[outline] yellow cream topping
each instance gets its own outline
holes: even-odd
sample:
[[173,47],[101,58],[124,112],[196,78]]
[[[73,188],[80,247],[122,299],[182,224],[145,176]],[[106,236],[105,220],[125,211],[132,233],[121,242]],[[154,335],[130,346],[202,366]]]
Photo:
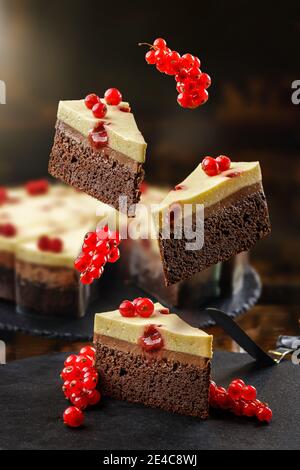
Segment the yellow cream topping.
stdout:
[[[178,185],[183,188],[176,191],[172,189],[159,206],[160,212],[174,204],[203,204],[205,208],[210,206],[233,194],[243,188],[259,182],[262,180],[260,165],[259,162],[232,162],[229,170],[213,177],[207,175],[202,169],[200,163],[193,172],[183,181]],[[227,177],[226,174],[237,171],[241,173],[237,176],[233,177]]]
[[128,107],[129,103],[123,102],[118,106],[113,106],[107,105],[107,113],[104,119],[99,119],[95,118],[91,110],[85,106],[84,100],[70,100],[68,101],[60,101],[58,108],[57,118],[61,121],[73,128],[85,136],[101,122],[103,122],[108,135],[108,143],[109,147],[124,154],[132,159],[142,163],[145,161],[146,144],[142,135],[138,128],[133,115],[131,112],[124,112],[119,109],[120,106]]
[[154,324],[164,340],[164,349],[208,358],[212,358],[212,336],[199,329],[190,326],[175,314],[160,314],[159,309],[165,308],[160,304],[155,302],[155,310],[153,314],[150,318],[135,317],[129,318],[121,316],[119,310],[103,313],[96,313],[95,318],[94,329],[94,333],[126,341],[134,344],[138,344],[139,339],[143,334],[146,326]]

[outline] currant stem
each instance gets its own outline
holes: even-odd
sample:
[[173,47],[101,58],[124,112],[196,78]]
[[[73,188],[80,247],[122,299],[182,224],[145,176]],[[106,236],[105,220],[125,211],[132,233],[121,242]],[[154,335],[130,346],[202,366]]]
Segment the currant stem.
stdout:
[[138,43],[138,46],[147,46],[151,48],[151,49],[155,49],[155,48],[152,44],[141,42],[143,43]]

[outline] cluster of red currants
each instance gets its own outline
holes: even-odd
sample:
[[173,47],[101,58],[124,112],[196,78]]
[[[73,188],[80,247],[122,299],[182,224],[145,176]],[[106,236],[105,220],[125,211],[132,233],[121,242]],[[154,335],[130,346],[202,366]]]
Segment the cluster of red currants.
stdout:
[[200,68],[201,64],[199,58],[188,53],[181,56],[177,51],[173,51],[167,47],[166,41],[162,38],[158,38],[150,45],[151,49],[147,52],[145,57],[147,64],[156,65],[157,70],[161,72],[175,77],[176,84],[176,88],[179,94],[177,98],[178,104],[183,107],[192,109],[196,108],[205,103],[208,99],[208,94],[207,89],[211,84],[211,79],[208,74],[201,72]]
[[17,232],[17,228],[11,223],[3,223],[5,224],[0,224],[0,235],[9,238],[16,236]]
[[38,180],[29,181],[25,184],[25,188],[28,194],[32,196],[45,194],[48,192],[49,188],[49,184],[47,180],[45,179],[42,179]]
[[81,349],[79,355],[72,354],[68,356],[64,363],[64,367],[60,375],[63,381],[64,381],[62,389],[66,399],[70,401],[73,406],[68,407],[63,414],[63,419],[65,424],[71,427],[77,427],[83,424],[84,418],[83,410],[90,406],[96,405],[100,400],[101,396],[99,391],[96,388],[98,381],[98,374],[94,366],[95,356],[95,349],[89,345]]
[[108,226],[106,224],[104,227],[93,232],[90,232],[86,234],[82,248],[82,252],[75,261],[74,264],[75,269],[80,272],[80,279],[83,284],[91,284],[96,279],[100,278],[104,271],[104,267],[107,262],[114,263],[120,258],[120,252],[118,247],[121,241],[120,235],[118,231],[110,231]]
[[50,237],[46,236],[42,236],[38,239],[37,244],[39,250],[43,251],[47,251],[55,253],[61,253],[63,250],[63,242],[60,238],[56,237],[51,239]]
[[148,318],[153,314],[154,310],[154,305],[152,301],[148,298],[138,297],[132,301],[126,300],[122,301],[119,307],[119,311],[122,316],[127,317],[132,317],[139,316],[144,318]]
[[210,383],[210,405],[215,408],[232,411],[236,416],[257,417],[260,422],[270,422],[272,418],[272,411],[267,404],[262,402],[257,399],[257,392],[254,386],[244,384],[244,380],[238,379],[234,379],[230,384],[227,390],[223,387],[217,386],[214,381]]
[[201,165],[204,172],[209,176],[215,176],[219,174],[224,171],[226,171],[230,169],[231,162],[230,158],[224,155],[221,155],[216,158],[214,158],[210,156],[205,157],[202,161]]

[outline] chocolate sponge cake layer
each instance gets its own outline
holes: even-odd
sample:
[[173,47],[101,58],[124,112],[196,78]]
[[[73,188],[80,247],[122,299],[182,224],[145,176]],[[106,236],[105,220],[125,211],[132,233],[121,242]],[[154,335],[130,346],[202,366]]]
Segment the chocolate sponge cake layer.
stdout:
[[[186,244],[189,240],[185,238],[179,239],[172,238],[172,232],[170,239],[163,239],[160,232],[159,239],[161,256],[164,268],[165,280],[167,285],[173,284],[184,279],[188,279],[196,273],[201,271],[221,261],[225,261],[237,254],[248,250],[254,246],[256,242],[270,233],[270,224],[268,210],[265,196],[262,188],[245,195],[243,197],[231,198],[230,203],[221,205],[213,210],[205,211],[204,228],[204,246],[199,250],[186,250]],[[192,229],[195,230],[194,224]]]
[[14,271],[15,263],[15,258],[14,253],[4,251],[0,251],[0,298],[6,300],[11,301],[15,301],[15,269]]
[[94,340],[96,351],[96,367],[99,374],[100,389],[103,395],[109,396],[119,400],[125,400],[136,403],[141,403],[149,407],[160,408],[171,412],[198,417],[204,419],[208,417],[208,406],[210,375],[210,360],[202,357],[164,350],[146,353],[137,345],[121,340],[102,335],[96,334]]
[[16,299],[18,310],[23,311],[27,310],[42,315],[73,317],[79,317],[83,315],[86,304],[87,292],[85,287],[79,281],[77,274],[74,270],[67,268],[44,266],[39,266],[18,260],[16,262]]
[[62,122],[58,120],[56,124],[56,133],[49,163],[49,173],[53,176],[101,201],[110,205],[119,210],[126,212],[119,207],[119,195],[127,196],[127,211],[130,206],[138,203],[140,198],[140,185],[144,177],[144,171],[142,168],[142,164],[106,146],[99,150],[93,148],[90,144],[87,138],[74,129]]

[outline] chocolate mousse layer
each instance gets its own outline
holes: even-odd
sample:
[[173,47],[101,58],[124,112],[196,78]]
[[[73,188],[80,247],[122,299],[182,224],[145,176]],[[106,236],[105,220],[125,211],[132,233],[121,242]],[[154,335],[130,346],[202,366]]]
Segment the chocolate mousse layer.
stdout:
[[[83,191],[101,201],[108,204],[121,211],[127,212],[131,206],[139,202],[140,196],[140,185],[144,177],[144,171],[141,163],[107,146],[103,147],[99,150],[92,147],[87,138],[77,131],[59,120],[57,120],[55,137],[49,163],[49,173],[53,176],[78,189]],[[119,195],[127,196],[127,206],[126,211],[119,206]],[[131,212],[127,215],[134,215]]]
[[79,317],[84,315],[86,305],[88,296],[86,286],[81,285],[77,274],[73,269],[62,267],[45,266],[16,260],[16,300],[19,311],[28,310],[43,315],[68,316],[74,316]]
[[162,349],[158,351],[146,352],[138,345],[122,340],[95,333],[94,341],[96,352],[96,367],[100,376],[99,383],[102,394],[120,400],[125,400],[136,403],[141,403],[147,406],[160,408],[171,412],[198,417],[204,419],[208,417],[208,399],[211,363],[209,359],[189,354]]
[[[163,264],[166,286],[191,277],[195,274],[219,262],[225,261],[237,254],[250,249],[261,239],[270,233],[270,224],[267,203],[261,184],[259,183],[245,188],[211,207],[205,208],[204,229],[204,246],[199,250],[186,250],[186,243],[192,241],[186,239],[183,234],[182,239],[175,239],[172,230],[170,239],[163,239],[161,231],[159,235],[160,252]],[[192,226],[195,232],[195,222]]]

